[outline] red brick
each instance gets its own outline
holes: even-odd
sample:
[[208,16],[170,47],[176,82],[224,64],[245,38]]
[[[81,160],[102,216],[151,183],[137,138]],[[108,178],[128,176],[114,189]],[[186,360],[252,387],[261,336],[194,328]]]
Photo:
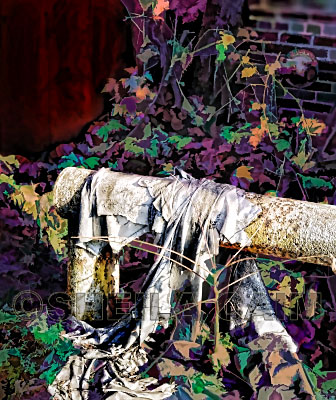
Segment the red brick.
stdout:
[[288,19],[298,19],[307,20],[308,18],[307,14],[301,13],[282,13],[282,17]]
[[321,15],[315,14],[317,15],[312,15],[313,20],[321,21],[326,22],[331,22],[335,21],[335,16],[329,15]]
[[293,35],[285,33],[281,35],[281,42],[291,43],[302,44],[309,44],[310,42],[311,37],[306,35]]
[[278,32],[258,32],[258,39],[260,40],[269,41],[273,42],[278,40]]
[[318,74],[318,78],[323,81],[336,81],[336,73],[327,72],[323,72],[319,71]]
[[275,25],[275,29],[279,30],[283,30],[287,31],[288,29],[288,25],[287,23],[283,23],[277,22]]
[[314,45],[317,46],[332,47],[336,47],[336,40],[335,38],[331,38],[316,36],[314,40]]
[[305,100],[314,100],[315,98],[315,92],[306,90],[294,89],[289,89],[288,91],[295,97],[298,99]]
[[302,105],[302,106],[305,110],[314,111],[322,113],[329,113],[332,107],[331,105],[323,104],[319,103],[311,102],[304,101]]
[[319,61],[319,71],[332,71],[332,72],[336,71],[336,63],[332,62]]
[[277,103],[278,107],[293,109],[299,109],[299,105],[297,101],[296,100],[291,98],[292,99],[284,98],[279,98],[278,100],[277,98]]
[[317,101],[329,103],[336,103],[336,94],[334,93],[328,93],[318,92],[317,95]]
[[265,21],[258,21],[257,23],[257,27],[263,29],[271,29],[272,27],[272,26],[271,22]]

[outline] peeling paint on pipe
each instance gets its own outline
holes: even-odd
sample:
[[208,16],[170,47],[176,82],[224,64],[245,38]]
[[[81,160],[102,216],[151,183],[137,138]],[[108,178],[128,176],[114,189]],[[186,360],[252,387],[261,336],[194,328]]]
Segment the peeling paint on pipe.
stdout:
[[[336,256],[336,206],[300,201],[296,200],[259,195],[252,193],[246,193],[246,197],[252,202],[260,206],[262,211],[259,217],[245,229],[253,244],[245,249],[253,253],[263,255],[271,255],[287,259],[300,259],[322,265],[331,265],[331,258]],[[87,177],[95,171],[70,167],[63,170],[56,181],[54,191],[54,204],[59,214],[67,218],[78,213],[79,207],[80,193]],[[148,177],[148,179],[164,179],[156,177]],[[225,246],[233,248],[234,246],[226,244]]]

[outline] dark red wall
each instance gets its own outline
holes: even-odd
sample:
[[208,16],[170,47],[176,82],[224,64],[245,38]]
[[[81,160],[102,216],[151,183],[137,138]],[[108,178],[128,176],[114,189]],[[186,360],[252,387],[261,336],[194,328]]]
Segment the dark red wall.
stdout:
[[99,92],[107,78],[115,75],[123,66],[122,58],[126,48],[126,34],[123,19],[124,10],[119,0],[0,0],[1,55],[0,72],[0,153],[26,154],[30,151],[40,151],[53,143],[70,140],[76,136],[85,124],[98,116],[103,111],[103,97]]

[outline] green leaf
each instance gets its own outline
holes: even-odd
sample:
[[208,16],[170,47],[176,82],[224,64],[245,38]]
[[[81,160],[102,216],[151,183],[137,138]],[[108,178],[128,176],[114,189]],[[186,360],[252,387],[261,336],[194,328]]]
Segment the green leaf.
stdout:
[[7,361],[9,357],[9,349],[0,349],[0,366],[7,363]]
[[8,176],[4,174],[0,174],[0,184],[2,183],[6,183],[13,187],[16,187],[16,183],[14,179],[13,180],[13,175]]
[[214,276],[213,274],[209,274],[206,279],[206,282],[211,286],[215,285],[214,284]]
[[118,168],[118,161],[116,161],[113,163],[109,161],[108,162],[108,167],[115,170],[116,169]]
[[188,101],[186,97],[185,96],[182,104],[182,108],[189,113],[193,113],[194,111],[193,107],[192,106],[189,101]]
[[92,169],[97,166],[99,165],[99,157],[90,157],[85,160],[84,160],[82,164],[87,168]]
[[145,149],[140,147],[141,146],[136,145],[137,139],[133,137],[127,137],[124,141],[125,150],[133,153],[137,155],[142,154],[144,154]]
[[7,313],[2,311],[0,311],[0,324],[2,324],[14,322],[18,322],[19,320],[19,319],[16,315]]
[[119,129],[126,130],[128,129],[118,121],[113,119],[111,119],[108,123],[100,128],[96,133],[97,136],[103,139],[103,141],[107,141],[109,133],[112,131],[121,130]]
[[331,379],[322,383],[322,389],[326,391],[336,391],[336,379]]
[[150,148],[146,149],[146,153],[152,157],[154,158],[158,157],[158,147],[159,141],[156,139],[152,139]]
[[32,332],[36,340],[40,340],[42,343],[47,344],[53,344],[58,340],[63,329],[62,325],[59,323],[52,325],[49,329],[48,327],[45,320],[43,319],[39,324],[33,327]]
[[67,339],[60,339],[57,343],[56,341],[55,349],[56,353],[62,361],[66,361],[68,357],[69,357],[74,354],[77,354],[81,351],[74,347],[71,341]]
[[191,137],[185,137],[177,135],[175,135],[170,137],[169,136],[168,141],[171,143],[176,144],[177,151],[178,150],[180,150],[193,140],[192,139]]
[[75,155],[72,151],[69,155],[65,155],[61,157],[62,162],[58,164],[58,168],[61,169],[78,165],[78,164],[80,161],[80,160],[77,155]]
[[144,75],[149,81],[153,82],[153,78],[150,72],[146,71]]
[[55,379],[59,371],[61,366],[57,363],[53,363],[50,368],[43,372],[39,377],[41,379],[47,380],[46,381],[49,386]]
[[300,122],[301,118],[301,116],[296,116],[298,117],[292,117],[291,119],[292,123],[297,124]]
[[148,138],[150,137],[152,132],[151,129],[151,124],[149,123],[145,126],[144,130],[144,134],[143,138],[146,139],[144,138]]
[[307,177],[300,174],[297,174],[301,177],[303,184],[304,188],[310,189],[311,188],[327,188],[332,189],[333,187],[332,183],[325,180],[321,178]]
[[[220,136],[224,137],[230,145],[231,144],[235,143],[239,145],[242,139],[242,138],[251,136],[251,133],[248,131],[241,131],[238,129],[237,131],[233,131],[233,127],[231,126],[227,126],[222,129]],[[246,129],[247,128],[243,127],[242,128]]]
[[203,118],[197,115],[196,115],[192,121],[192,123],[198,127],[204,125],[204,121]]
[[274,142],[276,145],[277,150],[279,151],[283,151],[289,148],[290,148],[291,145],[290,144],[287,140],[283,139],[279,139]]
[[279,135],[279,128],[278,124],[274,123],[269,123],[268,126],[269,132],[270,130],[270,135],[273,137],[278,137]]
[[250,356],[250,351],[248,348],[237,346],[234,347],[238,350],[237,356],[239,361],[240,367],[240,372],[243,376],[244,374],[243,372],[248,363],[248,360]]
[[216,50],[218,51],[218,55],[216,61],[217,62],[221,62],[225,61],[226,57],[226,55],[227,47],[221,43],[216,45]]
[[321,359],[313,368],[313,372],[317,375],[321,377],[325,377],[327,374],[327,372],[325,371],[321,371],[322,366],[323,368],[323,363]]

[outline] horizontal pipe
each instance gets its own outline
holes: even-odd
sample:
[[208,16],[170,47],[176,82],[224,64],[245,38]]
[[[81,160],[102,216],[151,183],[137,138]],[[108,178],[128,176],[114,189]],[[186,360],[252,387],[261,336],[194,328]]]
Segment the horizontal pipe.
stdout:
[[[323,265],[331,265],[332,260],[336,255],[336,206],[261,195],[246,192],[246,198],[261,208],[260,216],[248,226],[245,231],[251,239],[252,244],[246,250],[256,254],[274,256],[286,259],[299,259],[305,262],[311,262]],[[56,181],[54,189],[54,204],[59,214],[70,219],[72,215],[78,213],[80,201],[81,190],[88,176],[95,171],[79,168],[70,167],[63,170]],[[226,242],[223,247],[239,248],[239,245],[232,245]],[[167,178],[149,177],[146,179],[163,180]]]

